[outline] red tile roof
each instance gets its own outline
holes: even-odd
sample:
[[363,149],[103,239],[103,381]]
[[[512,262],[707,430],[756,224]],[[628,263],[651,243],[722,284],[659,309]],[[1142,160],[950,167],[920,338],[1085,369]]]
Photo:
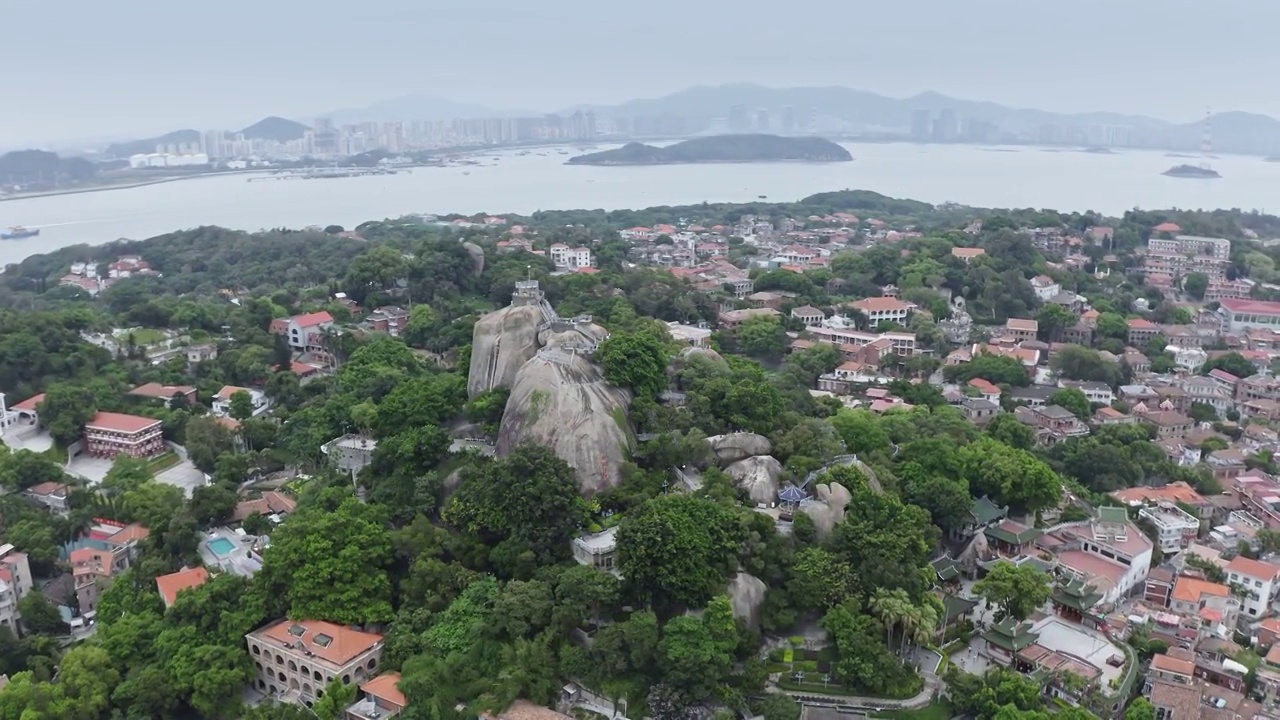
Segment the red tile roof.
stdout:
[[85,426],[89,428],[125,433],[136,433],[161,424],[160,420],[152,418],[104,411],[99,411]]
[[61,492],[65,493],[70,489],[68,485],[53,481],[47,481],[28,488],[27,492],[33,495],[50,495]]
[[1239,556],[1229,561],[1225,568],[1228,573],[1234,572],[1247,577],[1265,580],[1275,578],[1280,572],[1280,568],[1272,564]]
[[201,586],[209,580],[209,572],[203,567],[185,569],[174,573],[155,577],[158,588],[167,608],[171,606],[176,602],[178,594],[182,591]]
[[20,411],[35,411],[45,398],[45,393],[40,393],[12,406],[11,410]]
[[401,678],[401,674],[397,672],[389,672],[378,676],[362,685],[361,688],[365,693],[403,709],[407,705],[407,699],[397,686]]
[[328,311],[320,311],[318,312],[304,314],[292,317],[291,320],[299,325],[299,327],[305,328],[312,327],[326,323],[333,323],[333,316]]
[[1230,312],[1238,312],[1269,315],[1280,315],[1280,302],[1232,299],[1224,299],[1220,301],[1220,306]]
[[965,259],[969,259],[986,254],[985,249],[981,248],[976,248],[956,247],[951,249],[951,254],[956,257]]
[[[381,643],[383,639],[381,635],[351,629],[347,627],[323,621],[313,620],[294,621],[285,619],[255,631],[252,635],[278,643],[295,646],[299,643],[316,656],[335,665],[342,666]],[[320,635],[327,636],[328,642],[316,642]],[[300,636],[289,633],[291,628],[302,631]]]
[[178,394],[188,395],[195,392],[195,388],[190,386],[167,386],[155,382],[151,382],[134,388],[127,393],[130,395],[169,400]]
[[905,311],[911,309],[914,305],[892,297],[874,297],[852,302],[852,306],[864,312],[878,312]]
[[1173,233],[1181,232],[1181,228],[1178,224],[1170,222],[1166,222],[1157,225],[1152,228],[1154,232]]

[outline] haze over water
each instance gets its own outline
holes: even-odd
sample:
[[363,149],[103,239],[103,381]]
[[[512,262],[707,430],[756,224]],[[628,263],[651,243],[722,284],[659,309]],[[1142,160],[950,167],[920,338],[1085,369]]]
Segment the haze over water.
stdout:
[[787,163],[629,167],[565,166],[556,149],[537,149],[522,157],[508,150],[477,156],[486,166],[413,169],[412,173],[365,178],[247,182],[244,175],[203,178],[143,187],[0,202],[0,227],[19,225],[42,228],[40,237],[0,243],[0,264],[17,262],[28,256],[76,244],[100,244],[121,238],[140,239],[205,224],[245,230],[337,224],[350,228],[362,222],[414,213],[530,213],[537,210],[588,208],[612,209],[714,202],[747,202],[765,194],[770,202],[794,201],[814,193],[851,188],[934,203],[953,202],[982,207],[1025,207],[1101,211],[1115,216],[1130,208],[1243,208],[1275,211],[1280,197],[1280,163],[1267,163],[1256,157],[1225,156],[1212,162],[1223,178],[1214,180],[1172,179],[1159,174],[1173,165],[1199,161],[1137,151],[1100,154],[1024,147],[1005,149],[948,145],[846,144],[855,162],[823,164]]

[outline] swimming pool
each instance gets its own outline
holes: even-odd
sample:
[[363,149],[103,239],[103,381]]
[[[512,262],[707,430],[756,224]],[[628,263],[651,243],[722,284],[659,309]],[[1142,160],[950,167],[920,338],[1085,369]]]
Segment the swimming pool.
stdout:
[[207,542],[206,545],[214,554],[220,557],[225,557],[231,554],[235,549],[235,544],[230,540],[224,537],[218,537]]

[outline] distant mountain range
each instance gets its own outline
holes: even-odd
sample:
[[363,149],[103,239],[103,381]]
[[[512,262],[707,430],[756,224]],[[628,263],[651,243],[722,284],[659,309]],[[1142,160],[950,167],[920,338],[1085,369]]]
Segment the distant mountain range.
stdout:
[[[1056,113],[1033,109],[1015,108],[991,102],[964,100],[929,92],[902,99],[841,87],[772,88],[751,84],[729,84],[716,86],[697,86],[657,98],[631,100],[618,105],[579,105],[561,110],[560,114],[589,110],[602,117],[649,116],[665,115],[692,118],[725,118],[733,106],[745,106],[749,111],[793,109],[797,118],[807,118],[810,112],[894,130],[910,127],[916,113],[922,111],[934,116],[946,109],[959,118],[989,122],[1006,131],[1033,133],[1043,126],[1086,127],[1097,125],[1126,126],[1158,140],[1152,146],[1198,150],[1203,136],[1203,120],[1180,124],[1146,116],[1102,112]],[[1224,112],[1210,117],[1214,151],[1266,153],[1280,151],[1280,120],[1264,115],[1241,112]]]
[[[198,144],[202,138],[202,132],[189,129],[182,129],[156,137],[111,144],[103,152],[108,157],[122,158],[137,154],[155,153],[160,146]],[[238,132],[248,139],[268,139],[284,142],[301,138],[309,126],[299,122],[275,116],[270,116]]]
[[[577,111],[590,111],[603,118],[670,116],[699,120],[725,118],[734,106],[744,106],[750,114],[762,109],[777,113],[791,107],[801,127],[811,114],[841,118],[864,127],[899,133],[912,126],[918,112],[933,117],[948,110],[959,120],[976,120],[993,124],[1003,132],[1020,134],[1034,143],[1043,127],[1084,128],[1099,125],[1124,126],[1142,138],[1141,146],[1186,151],[1199,150],[1203,133],[1203,121],[1176,123],[1146,116],[1103,112],[1057,113],[1002,105],[998,103],[958,99],[932,92],[901,99],[843,87],[770,88],[752,84],[730,84],[715,86],[695,86],[662,97],[632,100],[616,105],[576,105],[557,112],[564,116]],[[321,115],[339,125],[354,123],[494,117],[536,117],[545,113],[528,110],[505,110],[454,101],[428,94],[410,94],[361,107],[345,108]],[[1264,115],[1241,112],[1224,112],[1210,117],[1214,151],[1271,155],[1280,153],[1280,120]],[[114,144],[106,150],[114,158],[155,151],[155,145],[199,141],[198,131],[180,130],[160,137]],[[244,130],[246,137],[267,137],[284,140],[301,137],[305,124],[272,116]]]

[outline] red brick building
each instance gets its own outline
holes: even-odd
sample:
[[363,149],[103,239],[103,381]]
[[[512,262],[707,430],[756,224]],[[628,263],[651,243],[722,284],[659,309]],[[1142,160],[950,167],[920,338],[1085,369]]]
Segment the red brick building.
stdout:
[[147,457],[162,454],[166,450],[162,435],[162,422],[158,419],[117,413],[99,411],[85,426],[85,439],[87,452],[92,456],[113,458],[123,453],[136,457]]

